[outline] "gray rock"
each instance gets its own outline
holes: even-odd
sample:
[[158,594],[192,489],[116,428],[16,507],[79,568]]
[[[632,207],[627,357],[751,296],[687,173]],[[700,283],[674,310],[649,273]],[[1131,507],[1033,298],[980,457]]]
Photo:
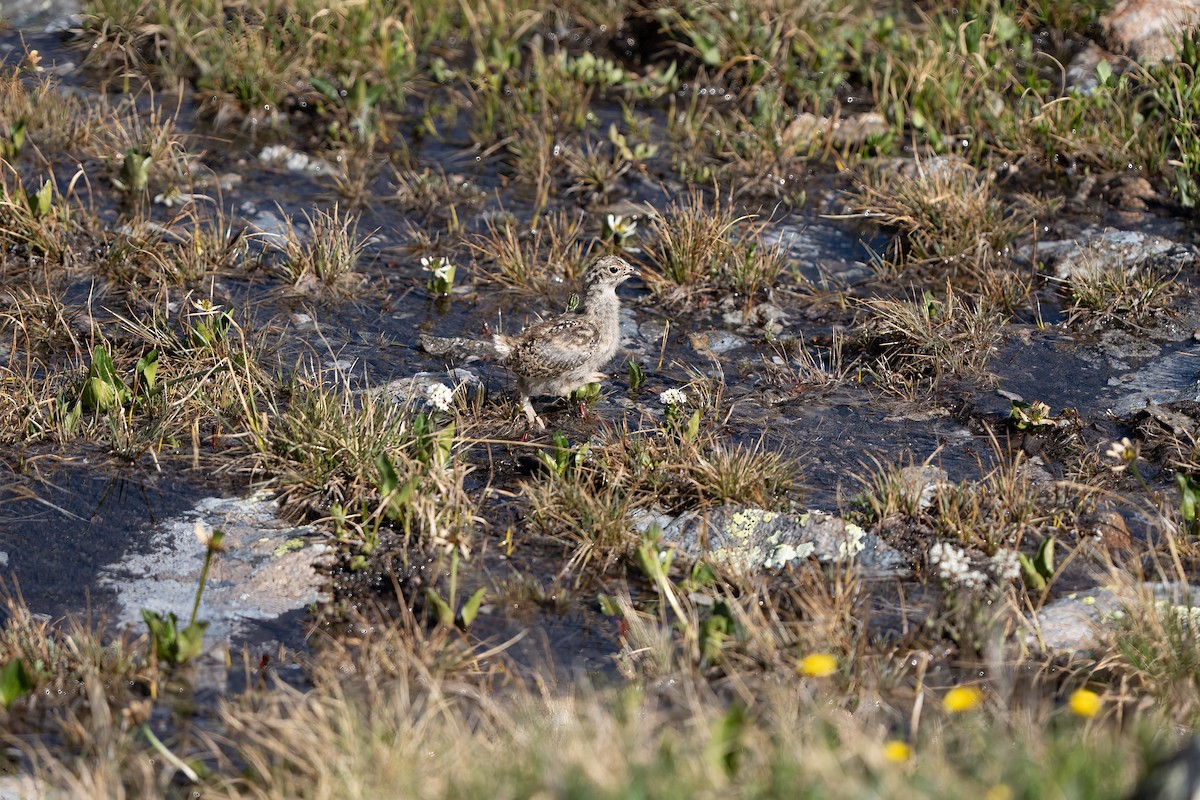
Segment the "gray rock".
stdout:
[[[1057,277],[1064,280],[1093,278],[1109,272],[1124,272],[1130,275],[1152,260],[1177,258],[1184,259],[1194,257],[1193,249],[1162,237],[1136,231],[1106,230],[1094,235],[1084,231],[1078,240],[1045,241],[1037,243],[1036,256],[1038,260],[1052,265]],[[1019,251],[1018,256],[1027,261],[1035,255],[1031,245]]]
[[1145,597],[1138,596],[1141,591],[1156,597],[1155,604],[1161,613],[1185,616],[1195,624],[1200,608],[1191,597],[1189,588],[1182,585],[1158,583],[1146,583],[1139,586],[1125,587],[1101,586],[1063,596],[1040,608],[1029,621],[1029,629],[1026,639],[1028,644],[1055,655],[1084,655],[1100,646],[1103,637],[1120,625],[1132,608],[1140,608],[1146,604]]
[[272,145],[264,148],[259,155],[260,160],[266,163],[280,165],[290,172],[305,174],[314,176],[323,174],[327,175],[338,176],[342,174],[339,167],[323,159],[312,156],[284,145]]
[[689,334],[688,338],[692,346],[699,354],[713,359],[720,354],[743,347],[747,343],[745,339],[730,332],[717,330],[710,330]]
[[1192,735],[1179,750],[1168,759],[1153,766],[1138,784],[1129,800],[1200,800],[1200,736]]
[[723,506],[703,512],[689,512],[673,517],[657,512],[641,512],[634,517],[635,527],[644,532],[656,525],[661,529],[663,541],[676,545],[682,554],[691,559],[707,558],[740,571],[770,570],[783,568],[812,557],[824,562],[853,562],[861,568],[874,573],[893,573],[905,569],[906,559],[876,536],[836,516],[815,509],[799,515],[751,507]]
[[371,391],[387,395],[396,405],[404,405],[417,400],[423,400],[429,387],[436,384],[446,385],[455,392],[476,390],[482,387],[482,382],[478,375],[470,370],[461,368],[456,368],[443,372],[421,372],[410,377],[393,380]]
[[198,617],[209,622],[205,643],[209,648],[253,632],[253,620],[270,620],[324,599],[324,582],[316,570],[329,562],[332,551],[309,527],[293,527],[279,518],[277,504],[262,493],[246,498],[208,498],[199,502],[193,510],[161,524],[150,540],[151,551],[131,555],[122,561],[101,567],[98,583],[116,591],[120,624],[141,627],[141,609],[150,609],[163,614],[172,612],[185,621],[190,615],[206,550],[196,535],[197,524],[225,532],[225,550],[214,557]]
[[1121,395],[1111,408],[1112,413],[1119,416],[1126,416],[1142,410],[1152,404],[1165,404],[1183,401],[1200,401],[1200,377],[1197,373],[1198,366],[1196,347],[1189,348],[1155,359],[1149,360],[1138,370],[1110,379],[1110,384],[1119,388]]
[[1144,65],[1153,65],[1165,60],[1172,60],[1178,55],[1180,42],[1200,18],[1200,0],[1121,0],[1099,19],[1106,45],[1116,52],[1126,55]]
[[5,19],[15,28],[45,28],[52,31],[57,20],[80,14],[83,4],[74,0],[5,0],[0,6],[0,19]]

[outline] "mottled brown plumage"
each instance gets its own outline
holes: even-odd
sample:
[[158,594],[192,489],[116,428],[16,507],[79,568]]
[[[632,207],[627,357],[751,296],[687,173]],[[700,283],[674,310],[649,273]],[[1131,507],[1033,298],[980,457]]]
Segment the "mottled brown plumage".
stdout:
[[619,345],[620,301],[615,292],[617,286],[633,274],[635,270],[624,260],[615,256],[606,256],[596,261],[585,274],[581,304],[577,310],[531,326],[514,336],[494,335],[491,342],[458,338],[442,338],[422,335],[421,344],[426,351],[435,355],[469,355],[496,361],[511,370],[517,377],[521,406],[530,423],[544,429],[546,425],[535,412],[530,397],[541,395],[566,395],[584,385],[602,380],[605,376],[599,370],[611,360]]

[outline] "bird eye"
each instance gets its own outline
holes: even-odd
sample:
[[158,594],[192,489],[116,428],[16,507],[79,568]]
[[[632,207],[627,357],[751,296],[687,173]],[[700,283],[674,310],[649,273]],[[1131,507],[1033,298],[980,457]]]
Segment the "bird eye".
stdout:
[[609,273],[614,275],[619,272],[619,268],[617,266],[613,265],[608,268]]

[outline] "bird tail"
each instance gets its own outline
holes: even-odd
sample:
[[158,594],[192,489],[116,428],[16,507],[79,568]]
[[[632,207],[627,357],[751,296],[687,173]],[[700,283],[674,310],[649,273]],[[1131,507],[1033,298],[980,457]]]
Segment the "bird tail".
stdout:
[[421,334],[419,338],[421,347],[426,352],[435,356],[443,356],[456,359],[470,359],[474,358],[497,361],[503,359],[507,352],[502,352],[495,341],[470,339],[462,337],[452,337],[446,338]]

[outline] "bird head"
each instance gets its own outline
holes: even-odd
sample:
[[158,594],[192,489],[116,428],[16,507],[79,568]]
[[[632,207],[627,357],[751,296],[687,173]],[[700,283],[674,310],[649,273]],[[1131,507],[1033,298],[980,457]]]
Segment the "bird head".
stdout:
[[636,273],[635,269],[625,260],[617,256],[609,255],[601,258],[594,262],[584,275],[584,290],[594,287],[607,286],[615,287]]

